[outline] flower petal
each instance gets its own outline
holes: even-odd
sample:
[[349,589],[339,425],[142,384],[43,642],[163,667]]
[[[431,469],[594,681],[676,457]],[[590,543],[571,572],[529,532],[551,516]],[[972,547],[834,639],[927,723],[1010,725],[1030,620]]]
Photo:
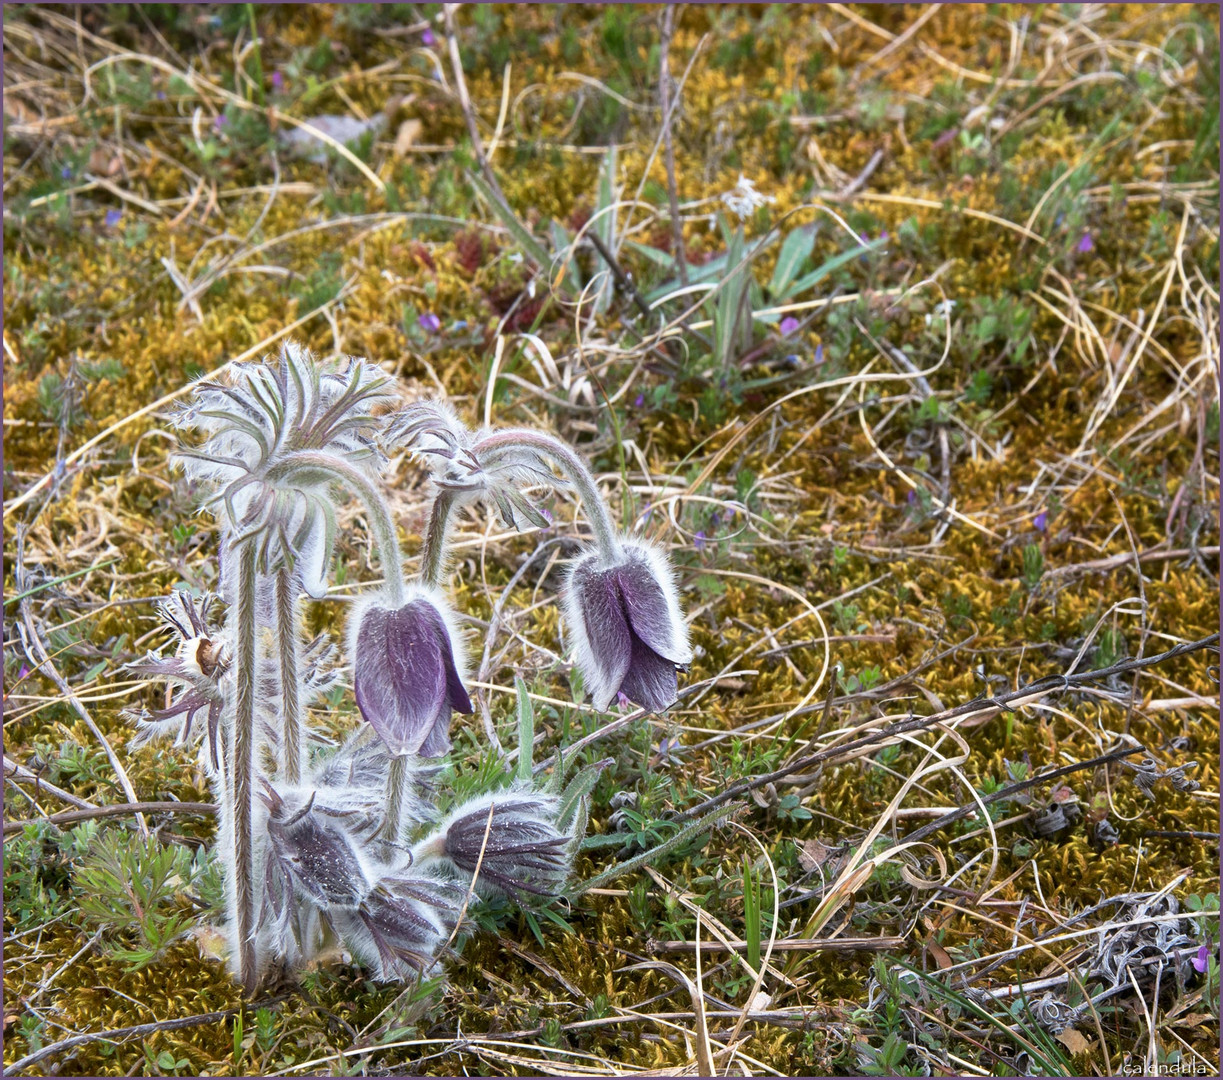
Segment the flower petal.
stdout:
[[666,596],[654,570],[645,560],[634,558],[615,570],[626,617],[634,634],[655,653],[681,666],[689,661],[683,651],[677,648],[674,616]]
[[678,683],[675,664],[670,660],[658,654],[634,634],[631,663],[620,689],[633,702],[655,712],[663,711],[676,702],[678,691]]
[[596,708],[605,711],[618,690],[629,668],[632,655],[632,637],[615,571],[598,571],[594,558],[590,558],[575,566],[570,581],[589,647],[589,656],[578,665],[584,669]]
[[355,691],[359,709],[393,754],[418,753],[425,742],[437,745],[436,727],[441,713],[448,722],[447,678],[435,624],[441,619],[428,601],[418,600],[394,611],[372,606],[361,619],[353,658]]

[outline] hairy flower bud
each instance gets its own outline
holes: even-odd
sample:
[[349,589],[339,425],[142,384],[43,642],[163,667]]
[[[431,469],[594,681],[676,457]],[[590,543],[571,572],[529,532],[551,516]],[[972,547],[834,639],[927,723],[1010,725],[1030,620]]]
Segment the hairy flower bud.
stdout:
[[438,758],[450,749],[449,725],[452,709],[468,715],[473,711],[457,665],[462,663],[462,642],[448,620],[449,608],[442,593],[419,586],[407,603],[393,610],[376,600],[355,617],[356,630],[351,652],[357,703],[365,719],[372,725],[392,755],[412,754]]
[[603,712],[619,694],[648,709],[661,712],[677,700],[677,669],[684,671],[693,658],[669,563],[664,554],[645,544],[621,540],[620,561],[608,566],[595,551],[576,560],[565,585],[563,600],[573,656],[597,708]]
[[413,856],[420,860],[440,858],[468,878],[479,868],[478,884],[492,885],[520,901],[531,895],[543,897],[558,896],[569,876],[570,867],[566,847],[570,839],[556,827],[559,801],[555,796],[534,792],[501,791],[483,795],[462,805],[439,828],[435,836],[418,844]]

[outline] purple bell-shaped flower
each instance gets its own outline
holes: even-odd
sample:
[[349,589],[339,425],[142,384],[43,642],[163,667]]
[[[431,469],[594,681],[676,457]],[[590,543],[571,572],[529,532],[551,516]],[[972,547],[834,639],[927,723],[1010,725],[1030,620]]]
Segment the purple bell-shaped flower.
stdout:
[[356,701],[362,714],[380,736],[392,755],[442,756],[450,750],[449,726],[452,709],[469,715],[473,710],[460,673],[463,660],[462,641],[449,619],[449,607],[439,591],[419,587],[402,606],[392,610],[377,599],[356,616],[352,650]]
[[693,657],[670,566],[664,554],[643,543],[620,540],[617,561],[610,564],[596,551],[576,560],[566,582],[563,599],[571,649],[596,707],[603,712],[619,694],[652,711],[663,711],[675,702],[678,693],[677,670],[685,670]]

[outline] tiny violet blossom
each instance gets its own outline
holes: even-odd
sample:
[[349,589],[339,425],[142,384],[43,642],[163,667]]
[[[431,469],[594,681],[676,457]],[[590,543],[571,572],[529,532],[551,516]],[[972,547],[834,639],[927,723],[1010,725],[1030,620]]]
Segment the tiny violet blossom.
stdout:
[[72,178],[72,170],[71,166],[66,165],[61,168],[61,177],[66,180]]
[[644,394],[639,393],[634,400],[634,408],[640,408],[644,406],[645,402]]
[[1036,530],[1042,533],[1047,532],[1048,522],[1048,512],[1044,510],[1037,514],[1033,520],[1033,525]]
[[669,562],[661,552],[643,543],[620,540],[617,562],[609,563],[595,550],[576,560],[565,584],[563,603],[574,658],[598,710],[606,711],[618,692],[653,712],[671,707],[678,695],[677,670],[685,670],[693,657]]
[[824,345],[821,343],[816,346],[814,357],[814,364],[819,365],[824,364],[825,359]]
[[1203,974],[1207,972],[1209,965],[1210,950],[1208,944],[1202,944],[1196,955],[1192,958],[1191,963],[1196,971]]
[[1090,253],[1094,248],[1094,243],[1090,232],[1084,232],[1077,244],[1076,251],[1081,254]]
[[105,218],[105,223],[107,227],[115,227],[120,224],[122,217],[122,210],[118,209],[112,209],[107,211]]
[[355,695],[362,716],[372,725],[392,755],[416,755],[436,758],[450,751],[449,725],[453,709],[469,715],[473,710],[459,670],[464,661],[463,646],[449,615],[449,606],[440,590],[416,585],[404,605],[392,610],[378,597],[353,619],[356,631],[352,643]]
[[795,333],[799,328],[800,324],[798,319],[792,316],[788,316],[781,320],[779,327],[780,332],[783,337],[787,337]]
[[429,334],[438,334],[441,329],[441,322],[439,317],[433,313],[425,313],[420,316],[418,320],[420,326]]
[[436,43],[436,37],[430,28],[426,27],[422,34],[421,39],[422,44],[427,47],[433,47]]
[[693,538],[694,547],[698,550],[702,550],[705,545],[707,538],[706,534],[703,530],[696,533]]
[[228,125],[228,118],[225,114],[220,114],[214,118],[213,123],[214,130],[219,132]]
[[278,69],[271,73],[270,79],[271,85],[274,91],[279,92],[283,89],[284,81],[283,75]]

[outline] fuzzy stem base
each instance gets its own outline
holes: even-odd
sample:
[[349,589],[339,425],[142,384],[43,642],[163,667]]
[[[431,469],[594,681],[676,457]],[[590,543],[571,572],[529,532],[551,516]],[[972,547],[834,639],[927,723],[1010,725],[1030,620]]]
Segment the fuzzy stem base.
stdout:
[[234,835],[234,896],[236,910],[232,912],[237,940],[237,976],[248,994],[255,994],[260,974],[256,947],[253,812],[253,777],[256,756],[255,701],[257,676],[256,661],[257,550],[253,542],[242,545],[238,554],[239,570],[236,603],[235,709],[229,734],[231,779],[229,787]]

